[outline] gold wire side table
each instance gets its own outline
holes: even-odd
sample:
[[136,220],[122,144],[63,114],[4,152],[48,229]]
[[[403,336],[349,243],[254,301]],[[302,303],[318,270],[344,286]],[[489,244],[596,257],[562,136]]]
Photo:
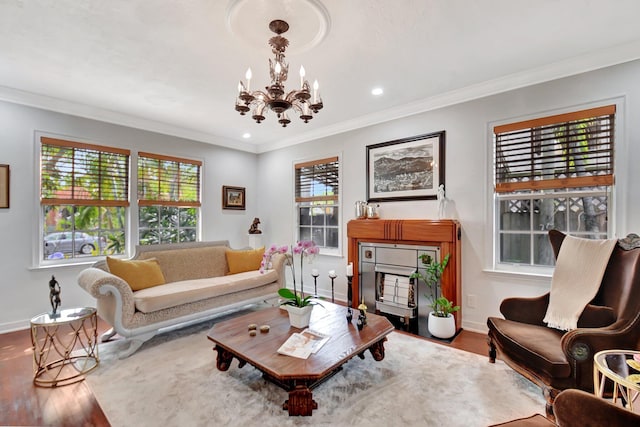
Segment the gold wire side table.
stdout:
[[31,318],[31,337],[34,361],[34,384],[43,387],[53,387],[67,385],[83,380],[85,375],[97,367],[99,363],[97,343],[97,312],[95,308],[86,307],[82,308],[64,309],[54,316],[50,313],[44,313]]
[[626,408],[633,411],[633,404],[640,393],[640,363],[634,359],[634,355],[640,354],[640,351],[630,350],[621,350],[606,350],[598,352],[594,356],[594,392],[599,397],[603,397],[605,384],[607,378],[613,382],[613,403],[617,401],[619,395],[622,399],[623,403]]

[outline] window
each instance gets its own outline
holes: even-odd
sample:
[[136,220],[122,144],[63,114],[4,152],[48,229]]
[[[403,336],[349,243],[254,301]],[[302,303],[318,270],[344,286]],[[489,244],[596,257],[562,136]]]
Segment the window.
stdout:
[[338,157],[333,157],[301,163],[295,165],[295,198],[298,222],[298,240],[313,240],[316,245],[331,252],[339,250],[340,234],[339,203],[339,164]]
[[129,150],[120,149],[45,137],[41,137],[40,166],[40,201],[42,209],[42,259],[51,260],[94,257],[105,254],[122,254],[125,250],[126,209],[129,205],[128,192]]
[[140,152],[138,160],[139,243],[143,245],[152,244],[184,242],[197,240],[199,211],[201,205],[200,196],[200,171],[202,163],[198,161]]
[[606,238],[608,234],[608,223],[611,191],[614,183],[614,137],[615,105],[597,108],[498,126],[494,128],[494,189],[497,232],[495,236],[496,256],[497,263],[511,263],[535,266],[553,266],[554,258],[547,236],[548,229],[557,229],[574,236],[586,238]]

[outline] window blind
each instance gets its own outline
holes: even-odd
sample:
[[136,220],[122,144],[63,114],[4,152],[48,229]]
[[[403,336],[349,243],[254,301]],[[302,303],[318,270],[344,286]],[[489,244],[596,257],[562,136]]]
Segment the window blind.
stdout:
[[202,162],[193,160],[141,152],[138,155],[138,206],[144,206],[161,205],[166,206],[197,207],[201,206],[200,195],[200,173]]
[[338,156],[313,161],[296,164],[295,169],[296,178],[295,185],[295,202],[301,202],[328,201],[337,201],[339,193],[339,184],[338,180],[339,168]]
[[46,137],[41,137],[41,205],[48,205],[117,206],[129,206],[128,194],[129,150],[101,146]]
[[613,157],[615,105],[601,107],[498,126],[494,127],[495,147],[495,191],[501,193],[518,191],[603,186],[612,185],[614,181]]

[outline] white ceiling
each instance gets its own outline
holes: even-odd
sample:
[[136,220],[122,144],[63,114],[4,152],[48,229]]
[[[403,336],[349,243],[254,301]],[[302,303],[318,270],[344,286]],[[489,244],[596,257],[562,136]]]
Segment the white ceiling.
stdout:
[[[0,0],[0,99],[255,152],[261,152],[518,87],[640,58],[640,0],[625,0],[353,0]],[[291,26],[287,56],[291,68],[287,90],[300,83],[297,71],[303,64],[310,82],[318,78],[325,107],[308,125],[294,118],[288,128],[279,127],[272,112],[261,125],[233,111],[237,85],[249,65],[253,71],[252,88],[268,85],[269,21],[283,17]],[[375,85],[384,87],[384,96],[373,97],[370,92]],[[251,139],[241,138],[248,131]]]

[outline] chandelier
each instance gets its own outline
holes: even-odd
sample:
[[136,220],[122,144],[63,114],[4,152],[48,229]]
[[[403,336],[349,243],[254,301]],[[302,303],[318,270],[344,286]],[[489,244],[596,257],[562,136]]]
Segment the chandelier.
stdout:
[[286,93],[284,83],[287,79],[289,66],[285,61],[284,51],[290,42],[281,35],[289,29],[288,23],[282,20],[274,20],[269,25],[269,29],[277,35],[269,38],[269,44],[275,57],[273,61],[269,58],[271,85],[266,87],[264,92],[260,90],[254,91],[249,90],[252,75],[250,67],[246,73],[246,84],[240,80],[238,87],[238,96],[236,100],[235,110],[244,115],[253,108],[252,118],[259,124],[265,119],[265,107],[276,113],[279,123],[285,128],[291,121],[286,113],[290,110],[295,114],[300,114],[299,118],[306,123],[313,118],[312,112],[316,114],[323,108],[322,100],[319,95],[317,79],[313,85],[313,94],[311,94],[309,83],[305,79],[305,72],[304,67],[300,66],[300,89]]

